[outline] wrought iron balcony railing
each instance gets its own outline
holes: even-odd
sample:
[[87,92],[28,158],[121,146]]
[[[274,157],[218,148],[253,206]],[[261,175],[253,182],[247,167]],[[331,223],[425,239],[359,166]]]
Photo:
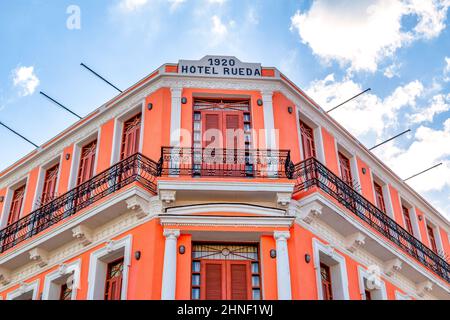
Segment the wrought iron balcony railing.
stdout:
[[437,274],[448,282],[450,282],[450,265],[436,253],[426,246],[379,209],[314,158],[311,158],[295,165],[293,172],[292,178],[296,179],[295,192],[305,191],[313,187],[318,187],[337,201],[354,214],[383,235],[428,268]]
[[292,174],[287,166],[290,162],[290,150],[229,149],[209,148],[190,148],[168,147],[162,147],[159,164],[161,168],[161,173],[163,176],[178,175],[198,176],[205,177],[224,177],[245,178],[249,177],[264,178],[290,178]]
[[64,194],[58,197],[17,221],[0,230],[0,253],[5,251],[21,242],[25,241],[38,233],[75,214],[84,208],[118,190],[136,181],[140,182],[151,192],[156,194],[156,177],[159,173],[157,163],[140,154],[135,154],[123,160]]

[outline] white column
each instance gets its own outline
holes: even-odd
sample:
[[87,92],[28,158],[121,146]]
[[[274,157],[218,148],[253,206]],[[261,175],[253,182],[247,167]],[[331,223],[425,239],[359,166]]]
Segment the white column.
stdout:
[[170,229],[164,229],[163,234],[166,237],[165,244],[164,261],[163,268],[162,287],[161,300],[175,300],[176,278],[176,268],[177,246],[177,239],[180,234],[180,230]]
[[171,88],[171,111],[170,134],[170,146],[174,147],[171,152],[171,159],[170,166],[173,170],[169,171],[170,175],[177,176],[179,165],[180,167],[179,161],[180,153],[178,149],[181,144],[180,138],[181,132],[181,104],[182,88],[178,87],[173,87],[175,88]]
[[290,237],[290,231],[274,231],[274,237],[276,241],[276,258],[277,272],[278,294],[278,300],[291,300],[291,282],[289,262],[289,256],[288,252],[287,241]]
[[[263,113],[265,134],[266,144],[266,149],[277,150],[278,148],[276,138],[277,137],[274,125],[273,99],[273,91],[262,91],[263,109]],[[267,168],[269,176],[274,177],[277,175],[278,161],[276,154],[271,154],[269,153],[266,160],[270,163]]]

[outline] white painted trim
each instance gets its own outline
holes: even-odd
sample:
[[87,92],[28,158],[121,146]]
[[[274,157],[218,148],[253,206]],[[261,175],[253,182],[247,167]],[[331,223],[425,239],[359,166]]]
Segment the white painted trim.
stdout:
[[300,105],[296,105],[295,107],[296,123],[297,132],[299,148],[300,158],[301,162],[302,161],[305,159],[303,149],[303,143],[301,135],[300,120]]
[[294,217],[252,217],[220,216],[194,216],[190,215],[186,216],[176,215],[171,216],[160,216],[160,223],[164,226],[174,226],[172,225],[181,226],[231,226],[235,227],[239,226],[258,227],[284,227],[288,228],[291,227],[294,221]]
[[124,265],[123,267],[121,300],[127,300],[128,282],[128,276],[131,263],[132,237],[133,236],[129,235],[118,240],[114,240],[107,244],[103,247],[91,253],[89,264],[88,287],[87,300],[103,300],[104,296],[104,290],[106,274],[106,264],[111,261],[104,262],[100,259],[107,259],[109,255],[116,254],[123,250]]
[[7,225],[14,192],[16,189],[24,185],[25,185],[24,197],[23,200],[19,216],[19,219],[23,216],[26,197],[28,193],[29,186],[28,181],[29,183],[29,175],[31,174],[27,174],[27,176],[22,179],[14,184],[14,185],[9,186],[6,191],[2,213],[0,219],[0,229],[4,229]]
[[333,249],[329,246],[326,245],[316,238],[313,238],[313,259],[316,276],[316,283],[318,295],[318,300],[323,300],[323,296],[321,280],[320,267],[320,254],[327,256],[332,260],[336,262],[336,265],[330,266],[330,270],[332,279],[332,283],[333,297],[337,300],[349,300],[348,281],[347,271],[346,266],[345,257],[338,253]]
[[71,300],[76,300],[77,293],[80,286],[81,258],[66,265],[65,264],[65,268],[60,271],[60,269],[57,269],[49,273],[45,276],[42,300],[58,300],[60,295],[61,285],[54,282],[66,277],[71,274],[73,274],[73,279]]
[[40,283],[39,279],[29,283],[26,283],[18,288],[8,293],[6,297],[6,300],[17,300],[21,296],[27,293],[32,292],[32,300],[38,300],[39,298],[38,293],[39,295],[39,283]]
[[403,294],[397,290],[395,290],[395,299],[398,300],[412,300],[412,299],[409,295]]
[[[429,226],[428,225],[432,228],[434,236],[436,241],[436,245],[438,250],[438,255],[441,251],[443,253],[445,252],[442,241],[438,224],[437,224],[429,217],[424,217],[425,221],[425,226]],[[427,234],[428,240],[428,242],[430,243],[430,247],[431,249],[431,244],[430,239],[428,233],[428,229],[426,233]]]
[[[358,266],[358,278],[359,288],[361,300],[366,300],[365,290],[366,286],[365,284],[365,280],[371,278],[371,276],[367,271],[366,269],[361,266]],[[387,300],[387,295],[385,282],[380,278],[379,281],[380,288],[371,290],[369,291],[375,291],[375,295],[372,295],[373,300]]]
[[181,104],[182,88],[180,87],[171,87],[171,103],[170,126],[170,145],[176,147],[180,146],[181,124],[181,108],[182,108]]
[[280,192],[293,193],[294,183],[279,183],[273,182],[269,183],[257,182],[245,182],[211,181],[202,181],[198,180],[193,183],[190,181],[162,180],[158,180],[158,190],[173,190],[178,191],[178,190],[201,191],[221,191],[242,192],[248,191],[249,192],[256,192],[260,191],[269,192]]
[[273,98],[273,91],[261,91],[262,98],[263,102],[263,114],[264,124],[265,136],[266,140],[265,143],[267,149],[276,150],[277,148],[276,130],[274,124]]
[[167,208],[167,214],[180,215],[199,214],[217,212],[224,212],[248,214],[260,215],[271,216],[286,216],[286,211],[281,209],[262,207],[249,204],[239,204],[227,203],[225,204],[209,204],[191,205],[180,207]]
[[315,140],[317,156],[319,161],[323,164],[325,165],[326,164],[326,160],[323,142],[322,128],[323,127],[319,126],[318,127],[314,129]]
[[57,177],[55,190],[55,194],[57,194],[58,190],[61,172],[61,164],[63,157],[62,153],[58,155],[58,156],[42,165],[39,169],[39,171],[35,191],[32,206],[32,212],[40,207],[40,199],[42,195],[43,187],[47,170],[57,164],[59,165]]

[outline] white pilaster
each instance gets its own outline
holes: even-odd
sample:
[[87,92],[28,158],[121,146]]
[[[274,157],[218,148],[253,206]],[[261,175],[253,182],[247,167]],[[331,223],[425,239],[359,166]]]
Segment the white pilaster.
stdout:
[[170,145],[176,147],[180,146],[181,122],[181,102],[182,88],[178,87],[173,87],[175,88],[171,88],[171,112],[170,135]]
[[290,231],[274,231],[274,237],[276,241],[276,259],[277,271],[278,293],[278,300],[291,300],[291,282],[287,241],[290,237]]
[[[264,126],[266,143],[266,148],[272,150],[278,150],[277,141],[277,136],[274,124],[273,99],[273,91],[262,91],[263,109]],[[277,173],[278,163],[278,159],[276,151],[275,154],[268,153],[267,157],[268,165],[268,173],[269,177],[276,177]]]
[[161,300],[175,300],[176,278],[176,268],[177,246],[177,239],[180,234],[180,230],[170,229],[164,229],[163,234],[166,237],[165,244],[164,261],[163,268],[162,287]]

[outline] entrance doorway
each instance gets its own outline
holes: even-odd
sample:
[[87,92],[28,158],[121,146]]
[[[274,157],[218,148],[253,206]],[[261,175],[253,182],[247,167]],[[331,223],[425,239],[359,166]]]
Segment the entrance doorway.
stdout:
[[250,244],[214,244],[201,243],[193,245],[192,256],[192,289],[191,298],[195,300],[261,300],[261,282],[259,258],[258,245]]

